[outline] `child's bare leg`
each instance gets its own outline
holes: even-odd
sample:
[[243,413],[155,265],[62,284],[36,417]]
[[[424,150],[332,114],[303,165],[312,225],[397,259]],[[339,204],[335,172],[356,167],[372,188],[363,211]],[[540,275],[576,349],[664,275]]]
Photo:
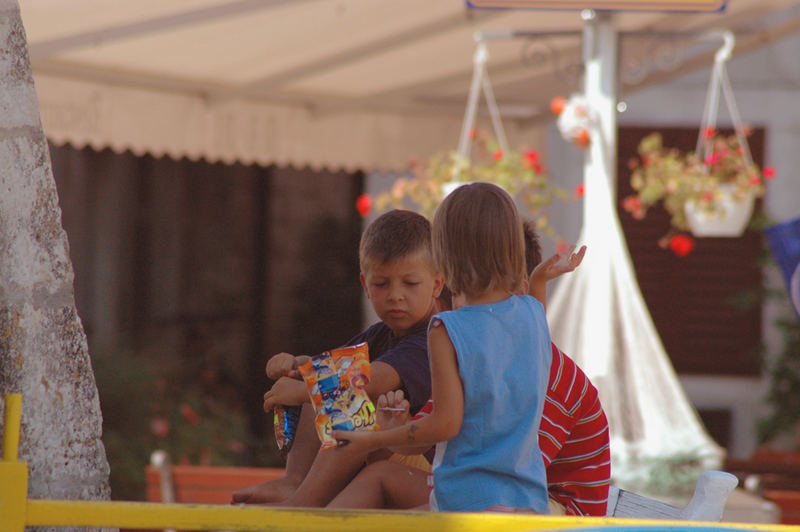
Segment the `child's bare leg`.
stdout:
[[364,468],[329,504],[328,508],[369,508],[408,509],[427,504],[429,491],[427,484],[428,473],[418,469],[394,462],[386,461],[379,461],[371,464]]
[[298,423],[294,442],[287,457],[287,463],[284,477],[239,489],[232,494],[232,503],[257,503],[280,502],[290,497],[301,483],[307,474],[319,450],[320,446],[314,423],[314,411],[308,405],[304,405]]
[[306,507],[324,507],[343,489],[362,468],[367,457],[366,453],[360,454],[334,448],[320,451],[317,455],[308,473],[292,495],[278,504],[283,506]]

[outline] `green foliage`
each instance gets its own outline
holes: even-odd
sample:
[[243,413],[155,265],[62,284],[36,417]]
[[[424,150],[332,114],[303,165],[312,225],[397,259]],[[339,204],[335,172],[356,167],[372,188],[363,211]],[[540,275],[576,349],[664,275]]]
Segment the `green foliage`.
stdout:
[[784,434],[792,434],[797,430],[800,419],[800,321],[789,303],[787,291],[781,291],[779,297],[784,308],[782,317],[772,323],[780,332],[783,340],[781,352],[768,363],[769,388],[765,399],[772,409],[769,415],[759,420],[756,427],[759,443],[766,443]]
[[[145,496],[145,468],[153,451],[159,448],[167,451],[174,462],[209,465],[242,465],[244,451],[249,441],[243,409],[223,393],[212,393],[201,379],[173,364],[128,351],[100,351],[94,353],[93,362],[103,415],[104,442],[111,469],[112,497],[119,500],[143,500]],[[262,456],[256,461],[263,465],[275,465],[281,462],[274,442],[261,442]]]
[[[764,399],[771,409],[770,413],[756,422],[756,432],[759,444],[768,443],[783,435],[793,436],[800,426],[800,320],[791,303],[787,289],[783,283],[776,286],[768,282],[757,290],[739,292],[729,301],[733,307],[746,311],[756,306],[762,306],[769,300],[778,306],[779,316],[771,323],[781,334],[780,352],[768,354],[766,346],[762,344],[756,356],[760,356],[764,364],[769,383],[767,393]],[[777,265],[766,244],[757,265],[759,268],[776,270]],[[761,229],[774,223],[767,215],[754,218],[754,225]]]
[[640,461],[642,476],[637,479],[632,479],[625,489],[641,492],[653,496],[690,497],[698,479],[703,472],[708,469],[710,457],[703,458],[699,451],[688,452],[668,457]]

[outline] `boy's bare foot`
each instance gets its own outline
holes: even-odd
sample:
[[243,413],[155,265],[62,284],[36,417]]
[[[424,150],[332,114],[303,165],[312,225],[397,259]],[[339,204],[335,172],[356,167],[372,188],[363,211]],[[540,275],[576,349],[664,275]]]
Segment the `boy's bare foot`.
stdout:
[[246,487],[233,492],[231,503],[236,504],[241,503],[250,504],[279,503],[289,498],[295,491],[299,484],[284,477],[282,478],[268,481],[258,484]]

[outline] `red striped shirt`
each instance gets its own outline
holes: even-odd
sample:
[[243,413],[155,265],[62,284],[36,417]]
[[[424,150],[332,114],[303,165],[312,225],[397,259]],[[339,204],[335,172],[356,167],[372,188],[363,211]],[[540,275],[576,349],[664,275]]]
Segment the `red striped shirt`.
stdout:
[[605,516],[610,479],[610,456],[608,423],[595,388],[577,364],[552,344],[553,357],[548,386],[539,433],[539,442],[547,472],[549,495],[567,508],[567,514]]
[[[546,468],[549,496],[565,506],[567,515],[605,516],[610,478],[609,427],[596,389],[576,363],[551,343],[553,356],[548,386],[539,433],[539,443]],[[433,402],[431,398],[414,418],[424,417],[432,412]]]

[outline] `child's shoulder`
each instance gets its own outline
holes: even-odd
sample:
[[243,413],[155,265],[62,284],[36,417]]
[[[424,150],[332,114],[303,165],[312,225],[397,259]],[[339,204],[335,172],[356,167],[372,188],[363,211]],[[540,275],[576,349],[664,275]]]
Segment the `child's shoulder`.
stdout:
[[391,328],[383,322],[379,321],[367,328],[361,335],[365,339],[361,341],[384,342],[392,346],[412,344],[413,345],[420,344],[423,346],[427,346],[427,323],[421,323],[410,329],[407,333],[402,336],[395,336]]
[[544,315],[544,307],[540,301],[534,297],[530,295],[524,294],[526,295],[515,295],[511,297],[516,298],[526,306],[532,309],[536,312],[540,312]]

